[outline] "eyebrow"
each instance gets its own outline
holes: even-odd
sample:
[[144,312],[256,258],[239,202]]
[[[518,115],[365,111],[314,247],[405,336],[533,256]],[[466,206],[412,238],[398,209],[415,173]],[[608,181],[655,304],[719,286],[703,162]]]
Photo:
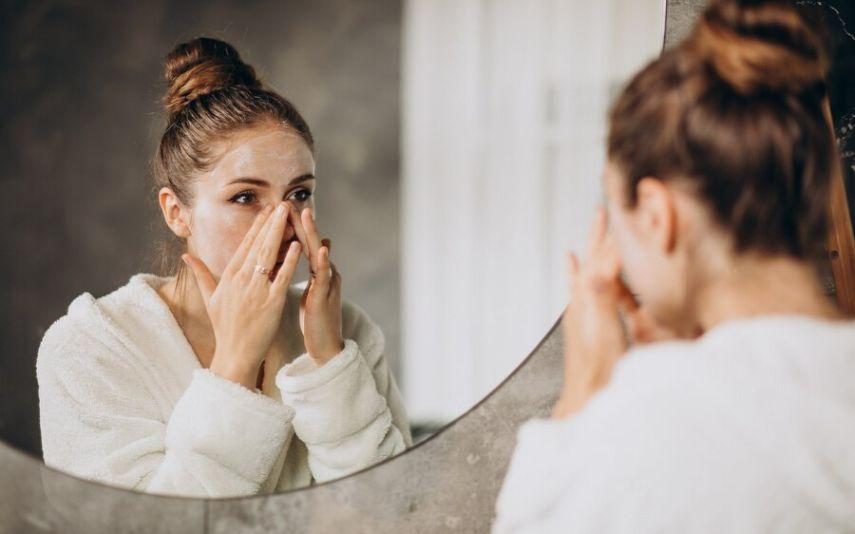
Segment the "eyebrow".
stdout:
[[[237,183],[245,183],[262,187],[269,187],[270,183],[262,179],[250,177],[239,177],[225,184],[229,185]],[[316,178],[312,173],[306,173],[293,179],[288,184],[289,186]]]

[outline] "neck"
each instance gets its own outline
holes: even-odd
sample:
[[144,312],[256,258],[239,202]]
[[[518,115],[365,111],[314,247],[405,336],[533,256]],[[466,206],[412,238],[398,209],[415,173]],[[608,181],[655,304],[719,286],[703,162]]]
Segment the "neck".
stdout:
[[[159,288],[159,293],[169,307],[188,340],[194,348],[203,367],[208,367],[213,356],[214,338],[214,331],[198,286],[192,273],[185,268],[183,274],[173,278]],[[182,279],[180,284],[178,279]]]
[[703,286],[694,299],[695,320],[703,332],[724,321],[763,315],[803,315],[831,319],[839,319],[843,316],[822,289],[815,269],[806,262],[791,258],[778,257],[767,258],[753,256],[736,258],[722,269]]

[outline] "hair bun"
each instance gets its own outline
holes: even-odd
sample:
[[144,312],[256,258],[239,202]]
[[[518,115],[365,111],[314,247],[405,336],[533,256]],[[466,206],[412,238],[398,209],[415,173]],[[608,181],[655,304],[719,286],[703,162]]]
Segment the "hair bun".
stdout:
[[792,4],[785,0],[713,0],[686,43],[698,53],[700,59],[710,65],[721,78],[739,93],[747,95],[766,90],[799,93],[824,81],[828,68],[828,61],[820,37],[807,23]]
[[201,37],[178,45],[167,55],[165,65],[165,76],[168,86],[164,101],[170,120],[195,99],[203,95],[232,86],[244,86],[254,88],[261,88],[261,83],[252,67],[242,61],[236,49],[226,42],[211,38]]

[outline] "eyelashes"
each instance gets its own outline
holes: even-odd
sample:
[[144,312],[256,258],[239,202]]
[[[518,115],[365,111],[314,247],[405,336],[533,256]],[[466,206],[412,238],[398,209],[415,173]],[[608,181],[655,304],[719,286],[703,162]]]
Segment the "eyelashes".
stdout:
[[304,202],[309,200],[313,196],[313,192],[308,189],[301,189],[296,190],[290,194],[287,198],[290,199],[293,197],[297,202]]
[[237,204],[245,205],[253,203],[256,199],[255,194],[250,191],[246,191],[238,193],[229,199],[229,202]]
[[[258,199],[256,193],[250,189],[236,194],[229,199],[229,202],[240,205],[251,205],[257,203]],[[313,191],[305,188],[299,188],[289,193],[285,200],[293,200],[299,203],[307,202],[313,195]]]

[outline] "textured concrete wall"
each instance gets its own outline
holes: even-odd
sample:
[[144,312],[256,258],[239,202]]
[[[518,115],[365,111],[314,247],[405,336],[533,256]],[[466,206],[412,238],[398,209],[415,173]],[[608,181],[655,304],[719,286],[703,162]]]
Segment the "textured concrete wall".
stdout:
[[333,257],[343,273],[345,295],[365,307],[386,331],[390,358],[395,367],[398,345],[398,232],[400,0],[307,0],[238,2],[223,0],[84,2],[61,1],[5,3],[0,21],[0,126],[3,193],[0,197],[1,300],[0,343],[0,438],[40,455],[34,363],[38,343],[45,329],[62,314],[73,297],[86,290],[98,297],[125,283],[133,273],[152,269],[153,243],[165,236],[147,165],[164,126],[160,110],[162,58],[176,42],[205,34],[231,41],[268,82],[296,103],[314,130],[318,148],[318,213],[321,229],[334,239]]
[[666,9],[665,47],[667,48],[674,45],[688,35],[695,21],[707,3],[707,0],[667,0]]

